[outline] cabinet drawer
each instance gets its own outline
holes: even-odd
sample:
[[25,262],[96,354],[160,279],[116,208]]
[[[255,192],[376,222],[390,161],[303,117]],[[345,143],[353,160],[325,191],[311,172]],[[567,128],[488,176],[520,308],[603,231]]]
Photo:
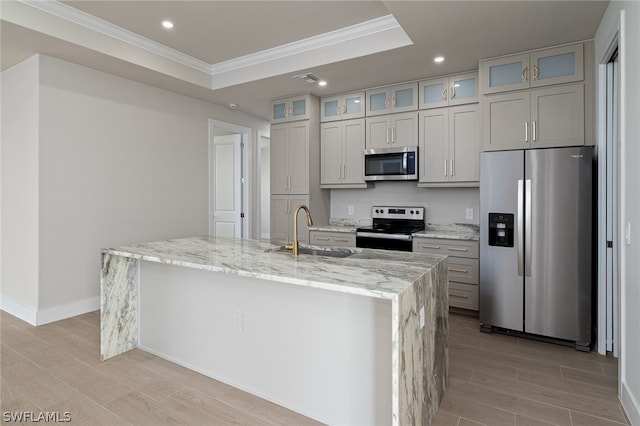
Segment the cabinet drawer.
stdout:
[[452,240],[442,239],[420,238],[415,238],[413,242],[413,251],[427,253],[437,254],[468,258],[478,258],[479,248],[477,241]]
[[449,282],[449,306],[452,307],[473,310],[477,311],[479,308],[479,296],[478,298],[479,288],[477,285],[459,283],[457,282]]
[[478,284],[479,280],[479,259],[463,258],[450,256],[448,259],[448,279],[451,281],[470,284]]
[[310,243],[313,245],[322,246],[345,247],[356,247],[355,233],[338,232],[310,231]]

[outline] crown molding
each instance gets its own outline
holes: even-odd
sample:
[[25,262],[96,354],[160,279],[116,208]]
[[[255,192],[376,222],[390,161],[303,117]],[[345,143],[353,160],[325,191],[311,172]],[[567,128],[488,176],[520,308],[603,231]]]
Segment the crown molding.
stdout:
[[215,64],[211,64],[109,22],[56,0],[14,0],[15,2],[29,7],[127,44],[206,75],[212,78],[207,85],[212,90],[244,83],[303,69],[371,54],[409,45],[414,44],[392,14],[388,15],[258,52]]
[[211,67],[213,75],[234,71],[253,66],[263,63],[283,59],[322,48],[334,45],[338,45],[347,41],[363,38],[382,32],[388,32],[399,29],[404,33],[402,28],[393,15],[387,15],[382,17],[374,19],[333,31],[304,39],[226,61],[214,64]]
[[95,16],[82,11],[55,0],[16,0],[16,1],[70,22],[101,33],[113,38],[130,44],[134,46],[145,50],[162,57],[207,74],[211,75],[211,65],[205,62],[191,56],[116,25]]

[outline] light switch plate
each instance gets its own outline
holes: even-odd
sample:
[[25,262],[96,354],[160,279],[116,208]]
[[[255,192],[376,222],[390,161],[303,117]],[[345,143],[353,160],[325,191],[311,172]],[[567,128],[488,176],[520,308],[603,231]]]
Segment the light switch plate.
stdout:
[[353,215],[354,213],[354,207],[353,205],[349,205],[348,208],[348,215]]

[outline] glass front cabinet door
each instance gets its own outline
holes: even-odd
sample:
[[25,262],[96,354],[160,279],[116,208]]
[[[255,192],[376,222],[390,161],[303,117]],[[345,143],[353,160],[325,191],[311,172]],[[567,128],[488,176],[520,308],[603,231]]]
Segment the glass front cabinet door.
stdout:
[[309,118],[308,107],[308,95],[302,95],[294,97],[285,98],[272,101],[272,111],[271,122],[274,123],[300,120]]
[[419,85],[419,109],[426,109],[472,103],[478,102],[478,74],[474,72],[446,77],[437,78],[421,81]]
[[528,53],[481,61],[483,94],[487,94],[579,81],[583,81],[584,58],[584,47],[582,43],[568,45],[535,51]]
[[355,92],[352,93],[328,97],[323,97],[321,101],[321,121],[324,122],[340,120],[344,119],[361,118],[365,116],[364,98],[365,100],[364,92]]
[[414,111],[418,109],[418,83],[409,83],[386,87],[366,91],[366,116],[372,116],[392,113]]

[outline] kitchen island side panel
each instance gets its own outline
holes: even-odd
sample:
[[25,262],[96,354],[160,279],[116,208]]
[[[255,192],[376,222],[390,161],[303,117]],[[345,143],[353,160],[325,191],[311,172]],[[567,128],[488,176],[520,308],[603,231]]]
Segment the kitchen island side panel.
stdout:
[[[432,268],[429,272],[400,294],[398,298],[399,323],[398,328],[399,362],[394,364],[399,370],[398,397],[399,409],[398,407],[399,419],[393,424],[408,425],[430,425],[434,420],[439,404],[443,397],[448,383],[448,292],[447,265],[445,260]],[[424,325],[421,324],[421,308],[424,308]]]
[[101,360],[105,360],[135,348],[138,343],[138,297],[139,263],[138,259],[104,253],[102,253],[101,280]]

